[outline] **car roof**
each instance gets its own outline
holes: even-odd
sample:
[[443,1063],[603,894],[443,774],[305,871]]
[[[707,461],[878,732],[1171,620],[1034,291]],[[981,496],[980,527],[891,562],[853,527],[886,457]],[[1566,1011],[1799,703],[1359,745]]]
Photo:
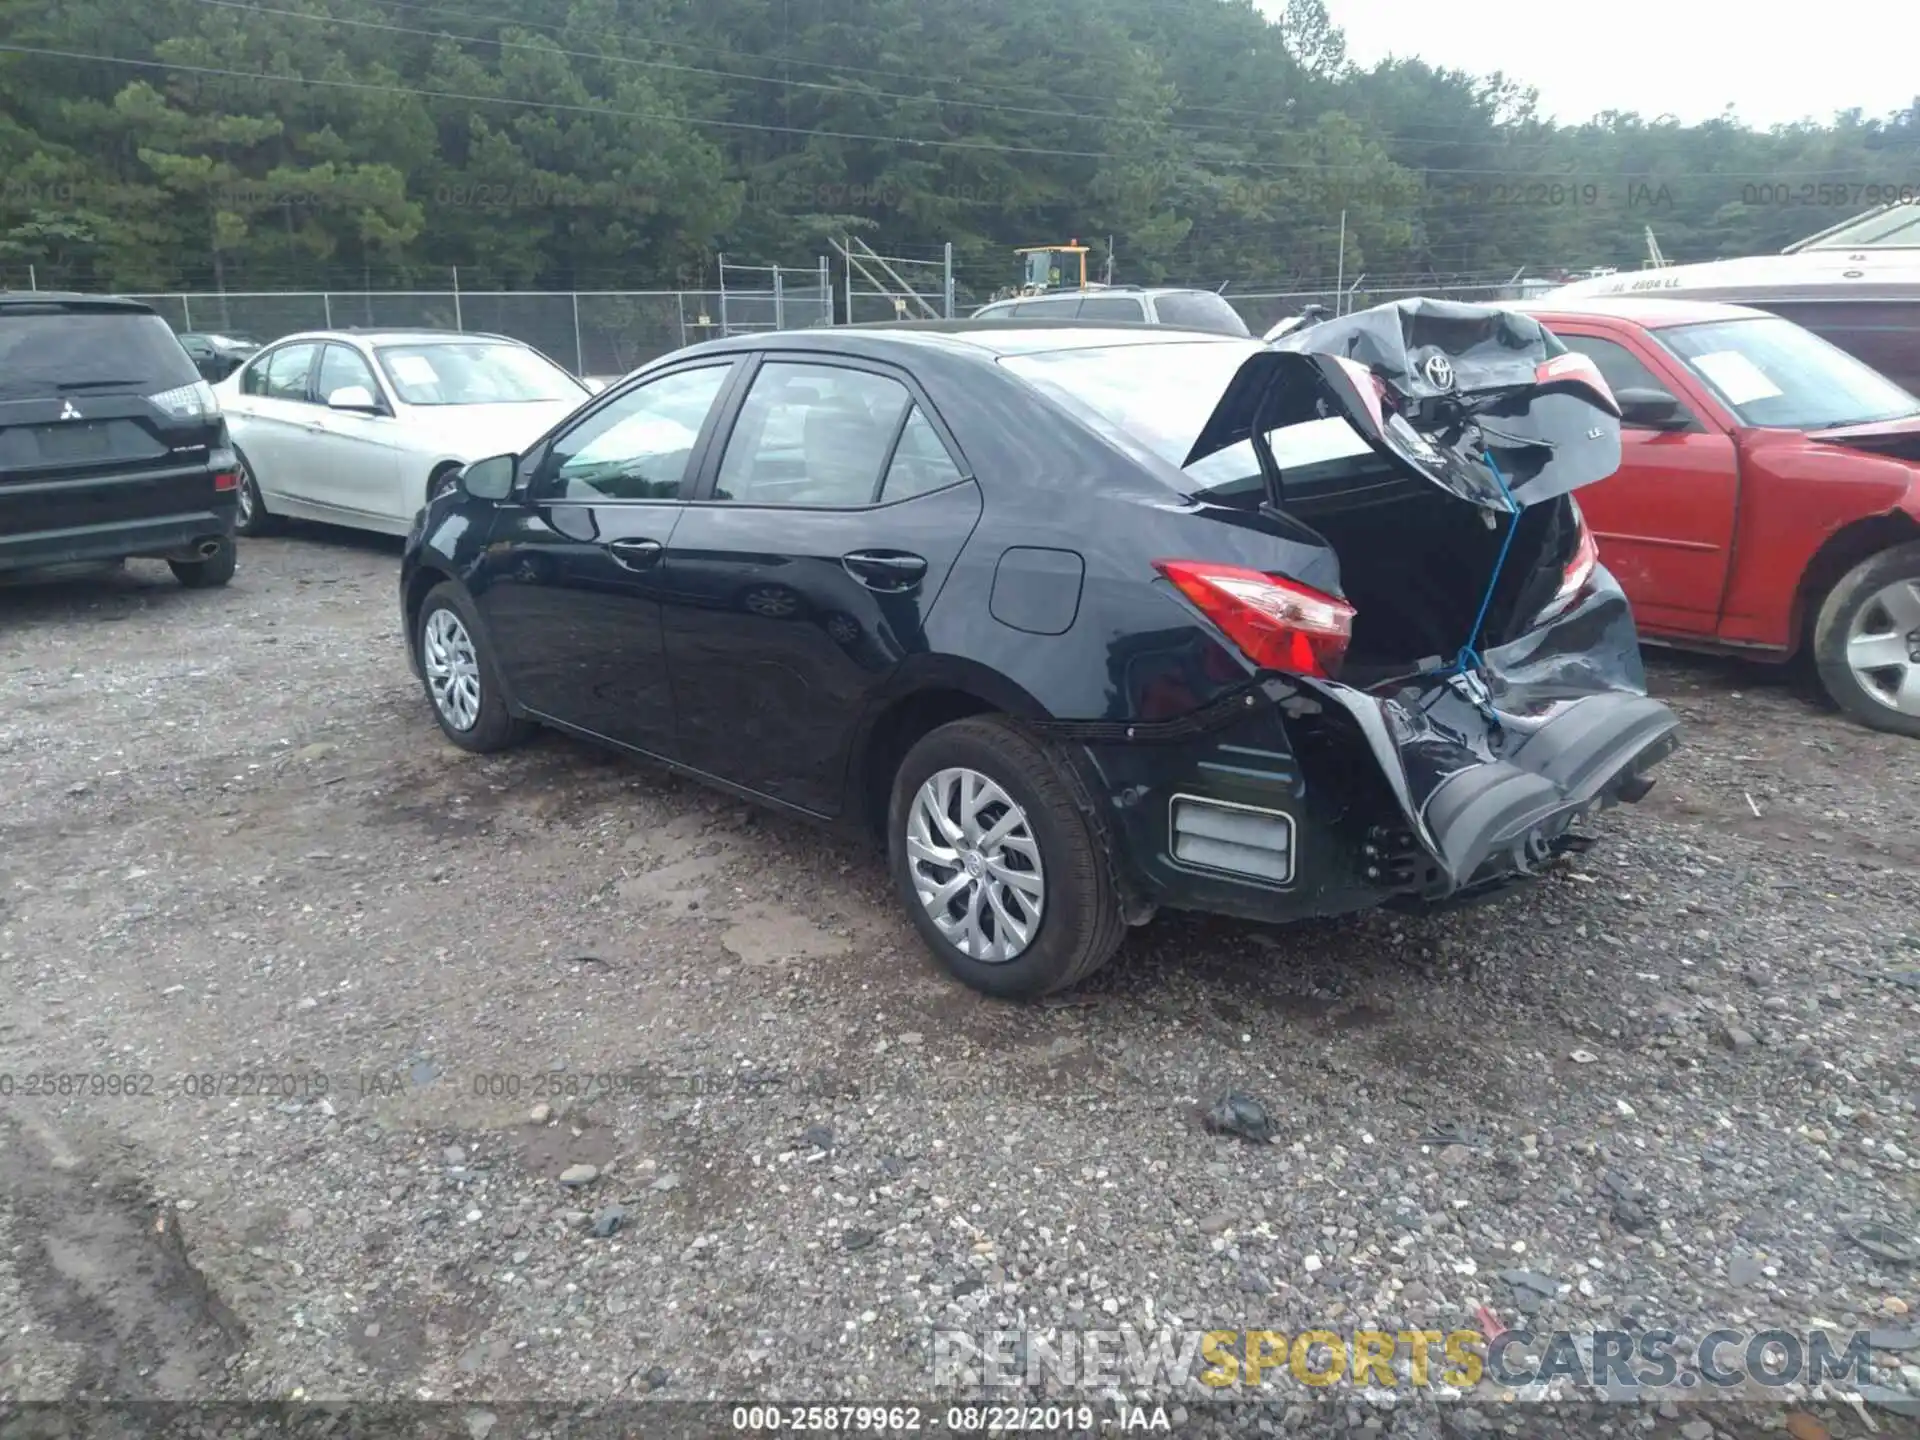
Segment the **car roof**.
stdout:
[[667,358],[678,358],[697,353],[735,353],[767,349],[816,351],[825,354],[865,355],[874,358],[896,357],[909,348],[936,349],[948,354],[981,358],[1109,347],[1193,343],[1258,345],[1259,341],[1198,328],[1166,326],[1117,326],[1085,321],[1009,321],[941,320],[886,322],[759,333],[711,341],[676,352]]
[[294,332],[278,338],[275,345],[291,341],[309,342],[330,341],[373,343],[444,343],[477,342],[524,344],[507,336],[483,332],[450,331],[425,328],[364,329],[345,328]]
[[1112,295],[1128,297],[1159,297],[1171,295],[1203,295],[1220,297],[1218,292],[1195,287],[1167,286],[1104,285],[1088,287],[1085,291],[1064,289],[1035,295],[1011,296],[999,300],[986,302],[988,306],[1008,305],[1026,302],[1074,297],[1095,298]]
[[1556,315],[1619,319],[1650,329],[1692,324],[1766,318],[1766,312],[1750,307],[1722,302],[1666,298],[1614,297],[1569,297],[1557,299],[1548,297],[1511,304],[1511,308],[1538,318]]

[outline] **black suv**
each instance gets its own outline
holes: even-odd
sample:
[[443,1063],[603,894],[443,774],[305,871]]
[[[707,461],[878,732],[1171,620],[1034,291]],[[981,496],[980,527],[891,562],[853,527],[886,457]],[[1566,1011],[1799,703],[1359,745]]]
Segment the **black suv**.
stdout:
[[262,348],[261,343],[250,337],[224,333],[182,332],[178,336],[180,343],[203,377],[213,384],[225,379]]
[[238,470],[216,399],[166,322],[146,305],[118,298],[31,292],[0,294],[0,571],[145,557],[166,559],[180,582],[190,587],[223,586],[234,574]]

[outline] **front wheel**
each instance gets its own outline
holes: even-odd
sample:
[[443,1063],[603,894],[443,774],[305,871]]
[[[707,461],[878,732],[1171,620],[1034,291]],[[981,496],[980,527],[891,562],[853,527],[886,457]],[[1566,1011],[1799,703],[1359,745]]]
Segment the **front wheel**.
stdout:
[[458,588],[445,582],[430,591],[419,613],[417,638],[423,683],[441,730],[455,745],[478,754],[506,749],[524,739],[532,727],[509,712],[497,678],[497,672],[472,609]]
[[236,546],[231,536],[222,538],[218,549],[209,557],[192,561],[168,561],[170,569],[181,585],[187,588],[213,588],[227,585],[236,573],[237,561]]
[[896,774],[889,810],[888,843],[896,887],[923,939],[950,972],[976,990],[1006,998],[1032,998],[1070,987],[1093,973],[1114,953],[1126,929],[1104,839],[1077,803],[1060,759],[1024,729],[1001,717],[975,717],[939,727],[914,746]]
[[1820,606],[1813,631],[1813,655],[1824,690],[1852,718],[1876,730],[1920,738],[1920,541],[1882,551],[1859,564],[1836,584]]

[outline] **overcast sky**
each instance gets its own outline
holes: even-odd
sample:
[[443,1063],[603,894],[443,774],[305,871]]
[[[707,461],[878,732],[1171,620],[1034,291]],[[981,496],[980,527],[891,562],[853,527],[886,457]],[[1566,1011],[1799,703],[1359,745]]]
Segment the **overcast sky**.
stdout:
[[[1673,114],[1686,123],[1712,118],[1731,102],[1742,121],[1761,127],[1806,118],[1827,121],[1835,111],[1858,106],[1870,116],[1903,108],[1920,92],[1913,40],[1920,29],[1915,0],[1871,0],[1859,6],[1737,5],[1724,0],[1604,0],[1598,4],[1554,7],[1500,0],[1324,0],[1329,13],[1347,36],[1349,57],[1362,66],[1394,54],[1475,73],[1499,71],[1536,89],[1545,115],[1575,123],[1606,109]],[[1277,12],[1279,0],[1262,5]]]

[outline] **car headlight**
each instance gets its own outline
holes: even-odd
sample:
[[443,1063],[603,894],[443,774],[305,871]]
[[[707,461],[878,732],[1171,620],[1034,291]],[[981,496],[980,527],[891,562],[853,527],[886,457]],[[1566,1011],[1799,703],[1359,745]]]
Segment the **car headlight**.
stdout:
[[218,400],[210,384],[202,380],[149,396],[150,402],[174,418],[186,420],[217,418],[221,412]]

